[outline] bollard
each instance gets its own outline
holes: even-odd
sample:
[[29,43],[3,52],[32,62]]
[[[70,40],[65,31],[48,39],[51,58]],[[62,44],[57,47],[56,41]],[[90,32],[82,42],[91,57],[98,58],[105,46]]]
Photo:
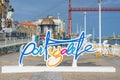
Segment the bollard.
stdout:
[[95,54],[95,58],[98,59],[99,55],[99,54],[98,50]]

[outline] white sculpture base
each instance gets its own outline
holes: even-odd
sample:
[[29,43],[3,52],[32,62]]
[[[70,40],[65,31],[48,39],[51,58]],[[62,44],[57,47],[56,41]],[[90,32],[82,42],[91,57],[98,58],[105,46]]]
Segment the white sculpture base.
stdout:
[[116,69],[114,67],[104,66],[106,67],[94,66],[86,66],[74,67],[68,66],[70,67],[66,66],[68,67],[64,66],[54,67],[38,66],[22,66],[24,67],[16,66],[3,66],[2,69],[2,73],[19,73],[34,72],[116,72]]

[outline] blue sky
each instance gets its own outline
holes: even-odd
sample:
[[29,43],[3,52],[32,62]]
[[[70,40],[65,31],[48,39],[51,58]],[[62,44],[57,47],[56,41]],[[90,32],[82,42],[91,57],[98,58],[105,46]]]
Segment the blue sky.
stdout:
[[[65,21],[66,25],[66,30],[67,28],[68,11],[67,13],[68,3],[67,5],[68,0],[10,0],[10,4],[14,7],[15,10],[14,15],[14,19],[20,21],[26,21],[37,20],[37,19],[46,17],[47,15],[51,15],[57,17],[57,14],[60,13],[60,18]],[[111,36],[114,31],[116,35],[120,35],[120,11],[116,12],[102,12],[102,36]],[[94,28],[95,32],[95,37],[98,37],[98,12],[87,12],[87,34],[91,33],[91,29]],[[72,6],[75,7],[98,7],[98,0],[72,0]],[[83,12],[72,12],[72,16],[73,22],[72,20],[73,31],[75,34],[77,27],[76,29],[77,23],[79,26],[79,30],[81,25],[82,30],[83,28]],[[120,7],[120,0],[102,0],[102,7]]]

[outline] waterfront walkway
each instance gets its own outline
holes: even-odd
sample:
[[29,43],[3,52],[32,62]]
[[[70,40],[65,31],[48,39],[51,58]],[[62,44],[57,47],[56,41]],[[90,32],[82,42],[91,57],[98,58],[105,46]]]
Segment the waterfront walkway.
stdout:
[[12,46],[18,45],[26,43],[30,41],[30,39],[14,39],[10,40],[0,41],[0,48]]
[[[110,57],[100,56],[97,60],[94,55],[88,54],[89,55],[84,55],[79,57],[78,64],[78,66],[112,66],[116,68],[116,72],[110,73],[100,72],[102,73],[96,72],[91,73],[73,72],[69,73],[65,72],[49,72],[33,73],[22,73],[10,74],[0,73],[0,79],[1,80],[120,80],[120,58],[116,58]],[[18,65],[19,53],[15,53],[17,52],[5,55],[0,56],[0,71],[1,73],[1,67],[3,66]],[[24,57],[24,63],[26,67],[26,65],[29,66],[45,66],[44,58],[42,57],[34,57],[30,56],[28,57]],[[62,66],[72,66],[72,57],[68,56],[70,57],[64,56],[63,62],[59,65]]]

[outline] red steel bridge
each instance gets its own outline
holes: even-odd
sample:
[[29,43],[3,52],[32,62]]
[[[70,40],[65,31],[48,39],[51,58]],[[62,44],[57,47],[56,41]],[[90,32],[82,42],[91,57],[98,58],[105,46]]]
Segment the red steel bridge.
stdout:
[[[72,4],[71,1],[72,0],[68,0],[68,33],[71,34],[72,30],[72,12],[75,11],[99,11],[99,8],[73,8],[71,4]],[[105,8],[101,8],[101,11],[120,11],[120,7],[118,8],[107,8],[103,7]]]

